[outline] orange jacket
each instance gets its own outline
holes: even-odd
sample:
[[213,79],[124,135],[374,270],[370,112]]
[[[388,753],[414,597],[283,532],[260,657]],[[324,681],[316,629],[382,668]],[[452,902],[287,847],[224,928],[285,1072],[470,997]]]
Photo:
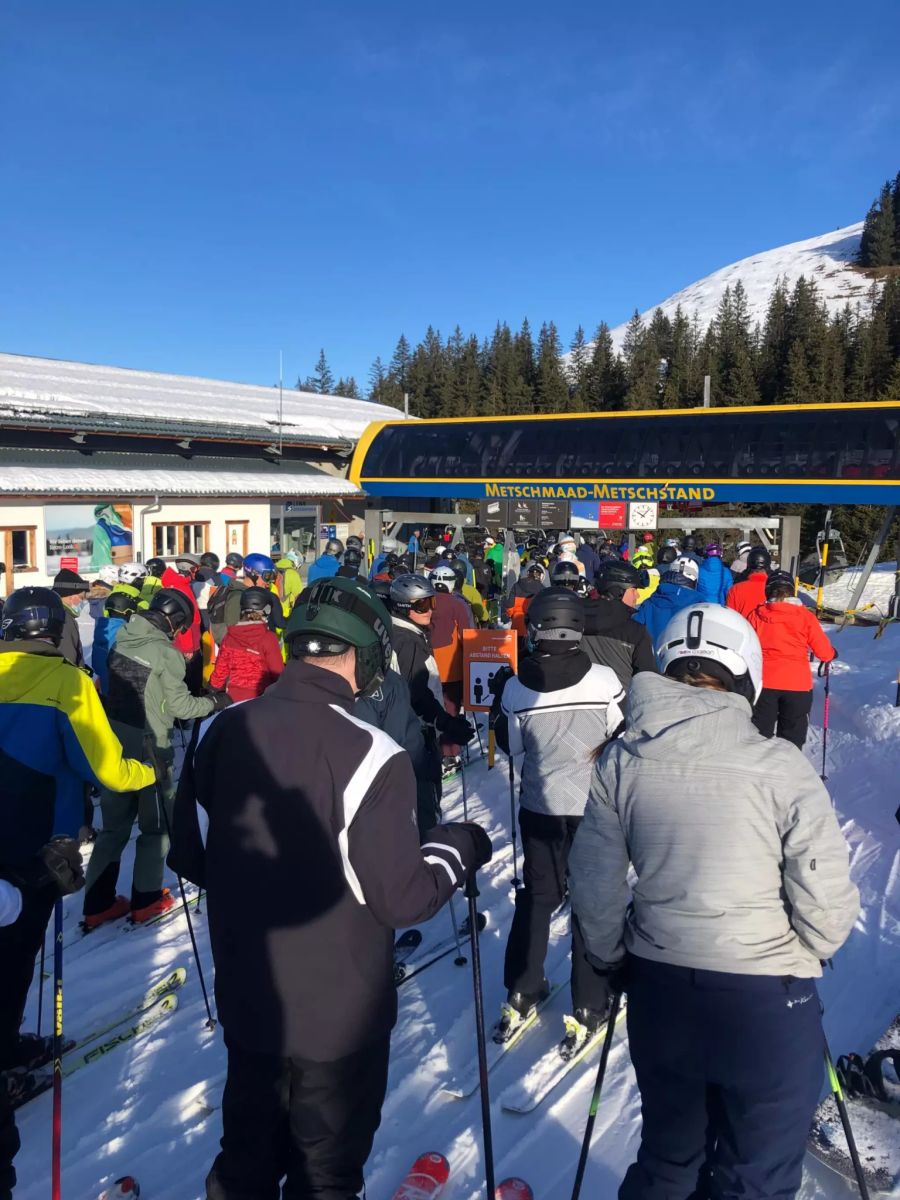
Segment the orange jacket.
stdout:
[[729,590],[725,603],[726,607],[733,610],[748,619],[750,614],[761,605],[766,603],[765,587],[768,576],[768,572],[755,572],[746,581],[736,584]]
[[763,603],[749,615],[748,619],[756,631],[763,649],[763,688],[783,691],[808,691],[813,689],[808,656],[810,649],[822,662],[831,662],[835,656],[835,650],[813,614],[802,605],[783,601]]
[[512,627],[520,638],[524,639],[527,635],[525,617],[533,597],[532,595],[517,595],[512,600],[507,611],[507,615]]

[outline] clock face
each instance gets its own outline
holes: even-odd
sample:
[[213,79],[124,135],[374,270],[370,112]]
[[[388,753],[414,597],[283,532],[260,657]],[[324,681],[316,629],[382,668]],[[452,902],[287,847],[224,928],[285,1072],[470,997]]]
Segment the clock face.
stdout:
[[644,503],[630,503],[629,510],[628,528],[634,530],[653,530],[657,528],[658,505],[652,502]]

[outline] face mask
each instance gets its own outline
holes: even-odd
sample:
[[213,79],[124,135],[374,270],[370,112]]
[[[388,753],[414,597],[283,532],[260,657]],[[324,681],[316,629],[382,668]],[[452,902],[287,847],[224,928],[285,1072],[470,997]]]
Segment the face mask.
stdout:
[[82,613],[88,605],[87,600],[83,598],[76,604],[70,606],[70,609],[76,617]]

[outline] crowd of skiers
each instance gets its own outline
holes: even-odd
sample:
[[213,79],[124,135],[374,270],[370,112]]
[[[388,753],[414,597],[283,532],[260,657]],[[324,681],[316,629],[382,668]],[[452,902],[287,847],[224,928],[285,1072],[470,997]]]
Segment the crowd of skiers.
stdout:
[[[492,1036],[508,1040],[549,993],[544,971],[551,917],[569,895],[572,903],[572,1011],[561,1030],[560,1056],[569,1059],[601,1033],[613,991],[627,987],[629,1039],[642,1093],[644,1123],[640,1153],[622,1188],[626,1198],[794,1192],[821,1071],[821,1028],[814,979],[849,934],[858,902],[827,793],[802,753],[812,690],[808,650],[827,664],[834,648],[763,547],[741,546],[729,571],[719,545],[641,543],[631,554],[596,535],[457,543],[416,529],[405,544],[386,537],[370,563],[360,538],[330,539],[303,579],[292,559],[211,554],[128,564],[110,578],[95,632],[96,682],[84,672],[76,619],[93,589],[74,572],[60,572],[52,589],[22,588],[6,601],[0,647],[0,739],[13,839],[0,854],[0,961],[9,980],[0,1007],[0,1200],[11,1197],[18,1140],[11,1112],[17,1072],[47,1060],[49,1046],[19,1031],[34,964],[57,895],[84,888],[84,929],[128,916],[138,924],[174,904],[163,884],[164,861],[206,891],[218,1007],[228,1053],[221,1150],[206,1181],[209,1200],[244,1200],[284,1196],[345,1200],[359,1192],[385,1094],[390,1031],[397,1016],[392,969],[393,929],[428,920],[491,854],[490,840],[475,823],[440,824],[442,779],[476,732],[462,710],[462,633],[495,617],[517,629],[522,651],[518,673],[495,677],[492,722],[500,746],[520,763],[519,818],[525,862],[503,966],[507,996]],[[98,790],[102,817],[85,878],[78,849],[89,790]],[[130,896],[117,894],[121,856],[136,821],[139,828]],[[192,729],[175,795],[173,734],[177,723]]]

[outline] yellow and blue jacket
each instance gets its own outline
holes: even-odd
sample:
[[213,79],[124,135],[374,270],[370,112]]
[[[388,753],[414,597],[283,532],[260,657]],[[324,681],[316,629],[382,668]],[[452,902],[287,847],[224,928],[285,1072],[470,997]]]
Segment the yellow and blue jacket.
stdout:
[[54,834],[76,835],[83,821],[84,782],[122,792],[139,790],[154,783],[153,769],[138,760],[125,758],[121,745],[112,730],[92,680],[48,643],[35,641],[0,642],[0,821],[4,830],[0,865],[25,866]]

